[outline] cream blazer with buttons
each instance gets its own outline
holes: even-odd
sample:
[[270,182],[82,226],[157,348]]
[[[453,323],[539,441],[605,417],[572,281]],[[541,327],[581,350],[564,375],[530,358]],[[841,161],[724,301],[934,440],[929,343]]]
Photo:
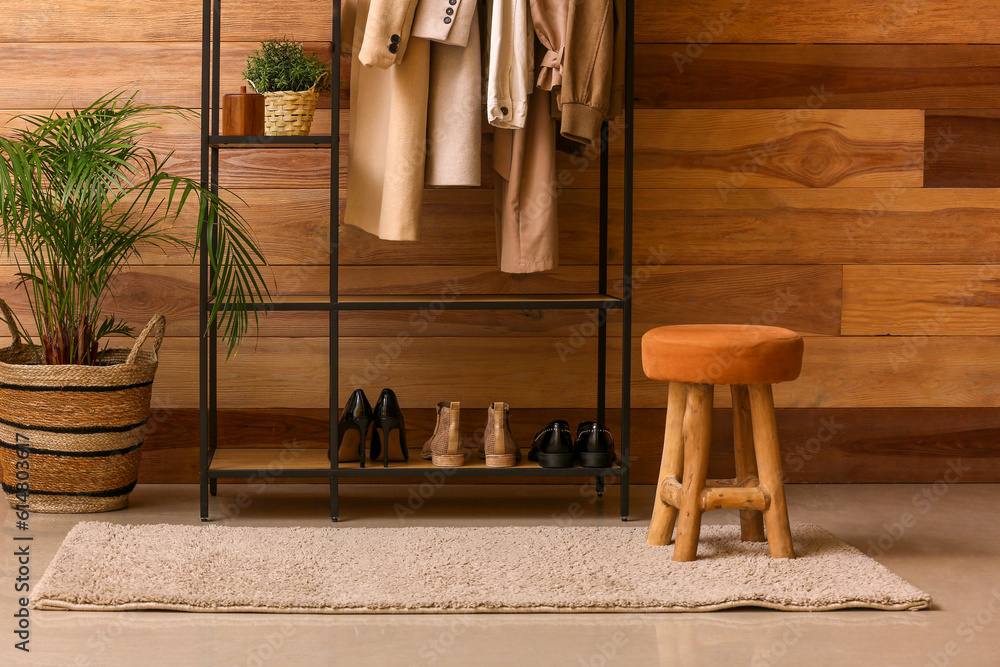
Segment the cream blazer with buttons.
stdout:
[[[478,26],[474,20],[476,2],[442,0],[342,0],[342,49],[352,54],[347,200],[344,221],[387,240],[413,241],[419,239],[422,198],[425,183],[439,185],[479,184],[481,131],[477,112],[468,113],[470,94],[460,95],[456,91],[475,89],[476,110],[479,106],[480,74],[478,47]],[[452,49],[445,56],[432,59],[439,45],[414,34],[415,25],[423,35],[434,11],[438,11],[443,25],[452,25],[447,38],[460,39],[457,18],[445,24],[443,18],[457,16],[469,25],[465,46],[439,44],[441,49]],[[453,113],[460,117],[475,116],[475,138],[460,134],[461,124],[453,123],[457,129],[449,132],[449,124],[454,121]],[[475,32],[475,68],[468,67],[466,53]],[[465,17],[456,9],[461,2],[469,16]]]

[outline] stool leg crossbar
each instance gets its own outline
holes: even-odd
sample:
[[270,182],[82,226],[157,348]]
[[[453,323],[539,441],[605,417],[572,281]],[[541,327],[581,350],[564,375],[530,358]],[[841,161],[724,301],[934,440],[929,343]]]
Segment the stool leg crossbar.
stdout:
[[656,499],[647,539],[648,544],[657,546],[670,544],[676,523],[677,533],[674,551],[674,561],[690,561],[696,558],[702,512],[720,509],[739,509],[741,519],[741,538],[745,541],[764,541],[766,535],[771,556],[777,558],[794,558],[786,506],[771,386],[767,384],[732,385],[734,440],[736,478],[728,480],[707,480],[711,435],[711,425],[714,385],[670,382],[664,442]]

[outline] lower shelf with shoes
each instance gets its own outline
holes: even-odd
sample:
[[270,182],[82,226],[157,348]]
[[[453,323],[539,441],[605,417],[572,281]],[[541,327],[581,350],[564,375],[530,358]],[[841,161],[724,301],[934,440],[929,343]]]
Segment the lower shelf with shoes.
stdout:
[[[407,428],[394,390],[383,388],[373,406],[360,387],[350,395],[328,443],[310,439],[283,446],[261,444],[237,447],[211,448],[206,452],[201,475],[209,482],[203,490],[202,521],[208,521],[207,495],[216,495],[219,478],[269,481],[276,478],[328,479],[331,487],[331,520],[339,521],[338,480],[351,478],[424,479],[439,481],[449,478],[492,477],[521,478],[593,478],[598,497],[602,497],[606,478],[619,478],[623,522],[627,519],[628,495],[628,472],[616,455],[613,434],[598,421],[581,421],[574,436],[566,420],[556,419],[537,433],[529,450],[518,447],[510,426],[510,405],[501,401],[492,402],[484,411],[463,409],[459,401],[439,401],[434,430],[420,449],[407,447]],[[333,442],[335,457],[330,457]]]
[[568,468],[543,468],[536,462],[528,460],[528,450],[522,450],[520,462],[513,466],[500,468],[487,466],[483,459],[474,458],[461,467],[436,467],[431,461],[422,459],[418,450],[411,450],[407,461],[391,462],[387,468],[369,461],[363,469],[358,462],[345,462],[333,469],[328,458],[328,448],[314,445],[293,448],[269,447],[223,448],[216,449],[208,467],[212,477],[245,478],[252,476],[264,478],[289,477],[419,477],[435,470],[446,476],[483,476],[548,477],[567,475],[586,477],[603,476],[621,476],[622,467],[591,468],[578,465]]

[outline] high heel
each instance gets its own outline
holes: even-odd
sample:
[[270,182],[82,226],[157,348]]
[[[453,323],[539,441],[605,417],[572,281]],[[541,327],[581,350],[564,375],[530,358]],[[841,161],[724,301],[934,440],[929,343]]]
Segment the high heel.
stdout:
[[[383,389],[373,410],[373,420],[372,435],[369,456],[370,460],[376,461],[381,454],[384,467],[388,467],[389,460],[399,462],[408,460],[408,452],[406,442],[406,435],[403,417],[395,394],[390,388]],[[396,438],[392,438],[393,430],[396,430]],[[378,429],[382,430],[380,438]]]
[[[368,428],[372,421],[373,411],[367,398],[362,389],[358,389],[351,394],[346,404],[338,425],[338,462],[345,462],[360,461],[360,466],[364,468],[365,460],[365,443],[367,439]],[[328,459],[330,455],[328,450]]]

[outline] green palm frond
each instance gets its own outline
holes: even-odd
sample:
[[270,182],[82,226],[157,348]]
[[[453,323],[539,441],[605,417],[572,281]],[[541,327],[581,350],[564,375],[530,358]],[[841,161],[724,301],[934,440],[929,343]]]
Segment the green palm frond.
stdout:
[[[215,237],[209,257],[215,281],[208,287],[215,304],[209,324],[218,324],[231,356],[248,330],[251,312],[256,325],[258,311],[244,307],[251,302],[268,302],[270,293],[260,267],[267,265],[248,223],[230,203],[195,180],[166,172],[165,165],[173,153],[161,157],[139,144],[144,137],[160,127],[149,118],[155,114],[191,115],[186,109],[140,104],[134,94],[110,93],[85,108],[58,115],[23,114],[15,118],[27,127],[12,139],[0,136],[0,220],[3,226],[5,251],[17,261],[21,286],[25,288],[41,340],[62,335],[69,341],[86,340],[94,344],[107,335],[129,333],[128,326],[101,312],[110,283],[120,271],[140,260],[142,251],[171,246],[185,248],[196,254],[206,230]],[[193,243],[175,233],[183,210],[198,211]],[[94,363],[88,350],[70,349],[70,363]],[[88,338],[79,338],[78,332],[86,330]],[[12,323],[30,340],[20,324]]]

